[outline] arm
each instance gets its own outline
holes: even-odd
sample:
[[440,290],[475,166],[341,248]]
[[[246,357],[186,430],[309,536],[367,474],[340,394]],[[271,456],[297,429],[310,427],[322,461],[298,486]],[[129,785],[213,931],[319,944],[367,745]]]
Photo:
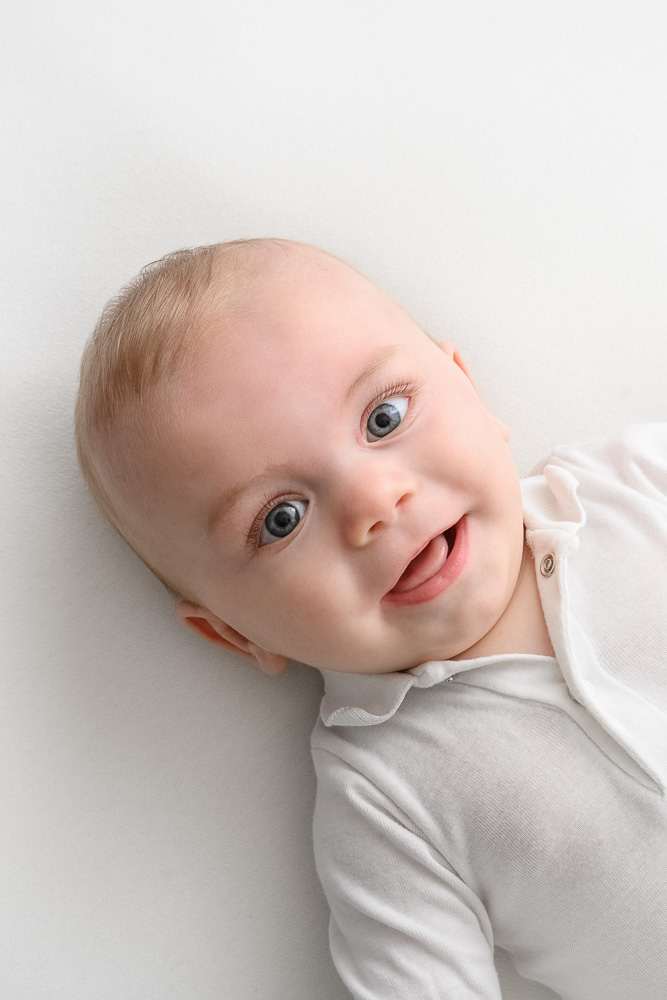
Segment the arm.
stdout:
[[346,986],[358,1000],[500,1000],[501,994],[493,959],[493,943],[490,923],[483,905],[403,812],[362,775],[326,751],[313,750],[319,783],[314,824],[316,864],[331,909],[330,940],[334,963]]

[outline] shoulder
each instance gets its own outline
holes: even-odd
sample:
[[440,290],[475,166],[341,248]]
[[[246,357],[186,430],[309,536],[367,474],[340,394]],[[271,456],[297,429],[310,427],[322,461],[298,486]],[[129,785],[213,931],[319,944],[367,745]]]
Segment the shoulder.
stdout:
[[540,475],[547,466],[556,466],[571,472],[579,479],[600,480],[612,482],[663,503],[667,501],[667,422],[650,422],[626,425],[594,438],[569,445],[558,446],[532,469],[529,475]]
[[349,844],[352,830],[357,828],[384,830],[395,822],[404,823],[406,819],[404,811],[399,804],[404,798],[406,776],[395,766],[396,748],[387,736],[388,723],[378,726],[348,727],[335,726],[330,728],[320,722],[315,728],[311,742],[311,749],[316,779],[316,791],[314,829],[317,841],[319,833],[323,833],[325,842],[331,843],[332,837]]

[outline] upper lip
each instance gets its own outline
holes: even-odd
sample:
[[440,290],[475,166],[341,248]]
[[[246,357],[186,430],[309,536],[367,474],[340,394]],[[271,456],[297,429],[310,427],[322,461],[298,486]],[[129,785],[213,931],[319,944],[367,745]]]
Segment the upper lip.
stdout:
[[403,567],[400,572],[387,592],[390,593],[394,588],[412,562],[430,543],[435,538],[448,531],[456,525],[460,519],[439,530],[429,537],[426,542],[421,545],[403,565]]

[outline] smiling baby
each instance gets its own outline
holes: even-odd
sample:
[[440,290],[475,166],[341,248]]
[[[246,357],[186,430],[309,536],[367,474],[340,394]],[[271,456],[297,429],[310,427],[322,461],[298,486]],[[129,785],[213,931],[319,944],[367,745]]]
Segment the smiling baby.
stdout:
[[[518,970],[572,1000],[649,1000],[667,995],[667,894],[652,890],[667,879],[667,655],[664,623],[667,590],[667,425],[635,425],[588,444],[558,449],[521,481],[509,448],[509,431],[486,407],[456,346],[433,341],[394,300],[337,257],[304,244],[265,238],[179,251],[148,267],[108,305],[84,354],[75,426],[81,467],[100,509],[177,600],[176,615],[199,634],[277,675],[292,658],[324,671],[325,693],[312,741],[318,792],[314,830],[317,868],[332,910],[331,947],[337,968],[355,998],[499,998],[493,945],[512,951]],[[626,574],[608,573],[622,549]]]

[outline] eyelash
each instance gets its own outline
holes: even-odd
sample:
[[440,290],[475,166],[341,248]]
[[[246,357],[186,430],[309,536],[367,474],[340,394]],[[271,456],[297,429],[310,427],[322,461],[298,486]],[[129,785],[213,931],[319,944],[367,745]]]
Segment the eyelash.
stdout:
[[[247,541],[250,546],[257,549],[263,523],[270,510],[278,504],[293,499],[302,499],[299,495],[292,493],[277,496],[267,491],[262,500],[262,505],[249,531]],[[399,396],[413,396],[420,389],[420,383],[411,383],[391,384],[382,389],[365,410],[362,417],[362,426],[364,426],[373,410],[383,402],[388,399]]]
[[405,383],[397,385],[389,385],[382,389],[365,410],[362,417],[362,425],[364,426],[374,409],[387,399],[400,396],[413,396],[418,390],[420,386],[416,383]]

